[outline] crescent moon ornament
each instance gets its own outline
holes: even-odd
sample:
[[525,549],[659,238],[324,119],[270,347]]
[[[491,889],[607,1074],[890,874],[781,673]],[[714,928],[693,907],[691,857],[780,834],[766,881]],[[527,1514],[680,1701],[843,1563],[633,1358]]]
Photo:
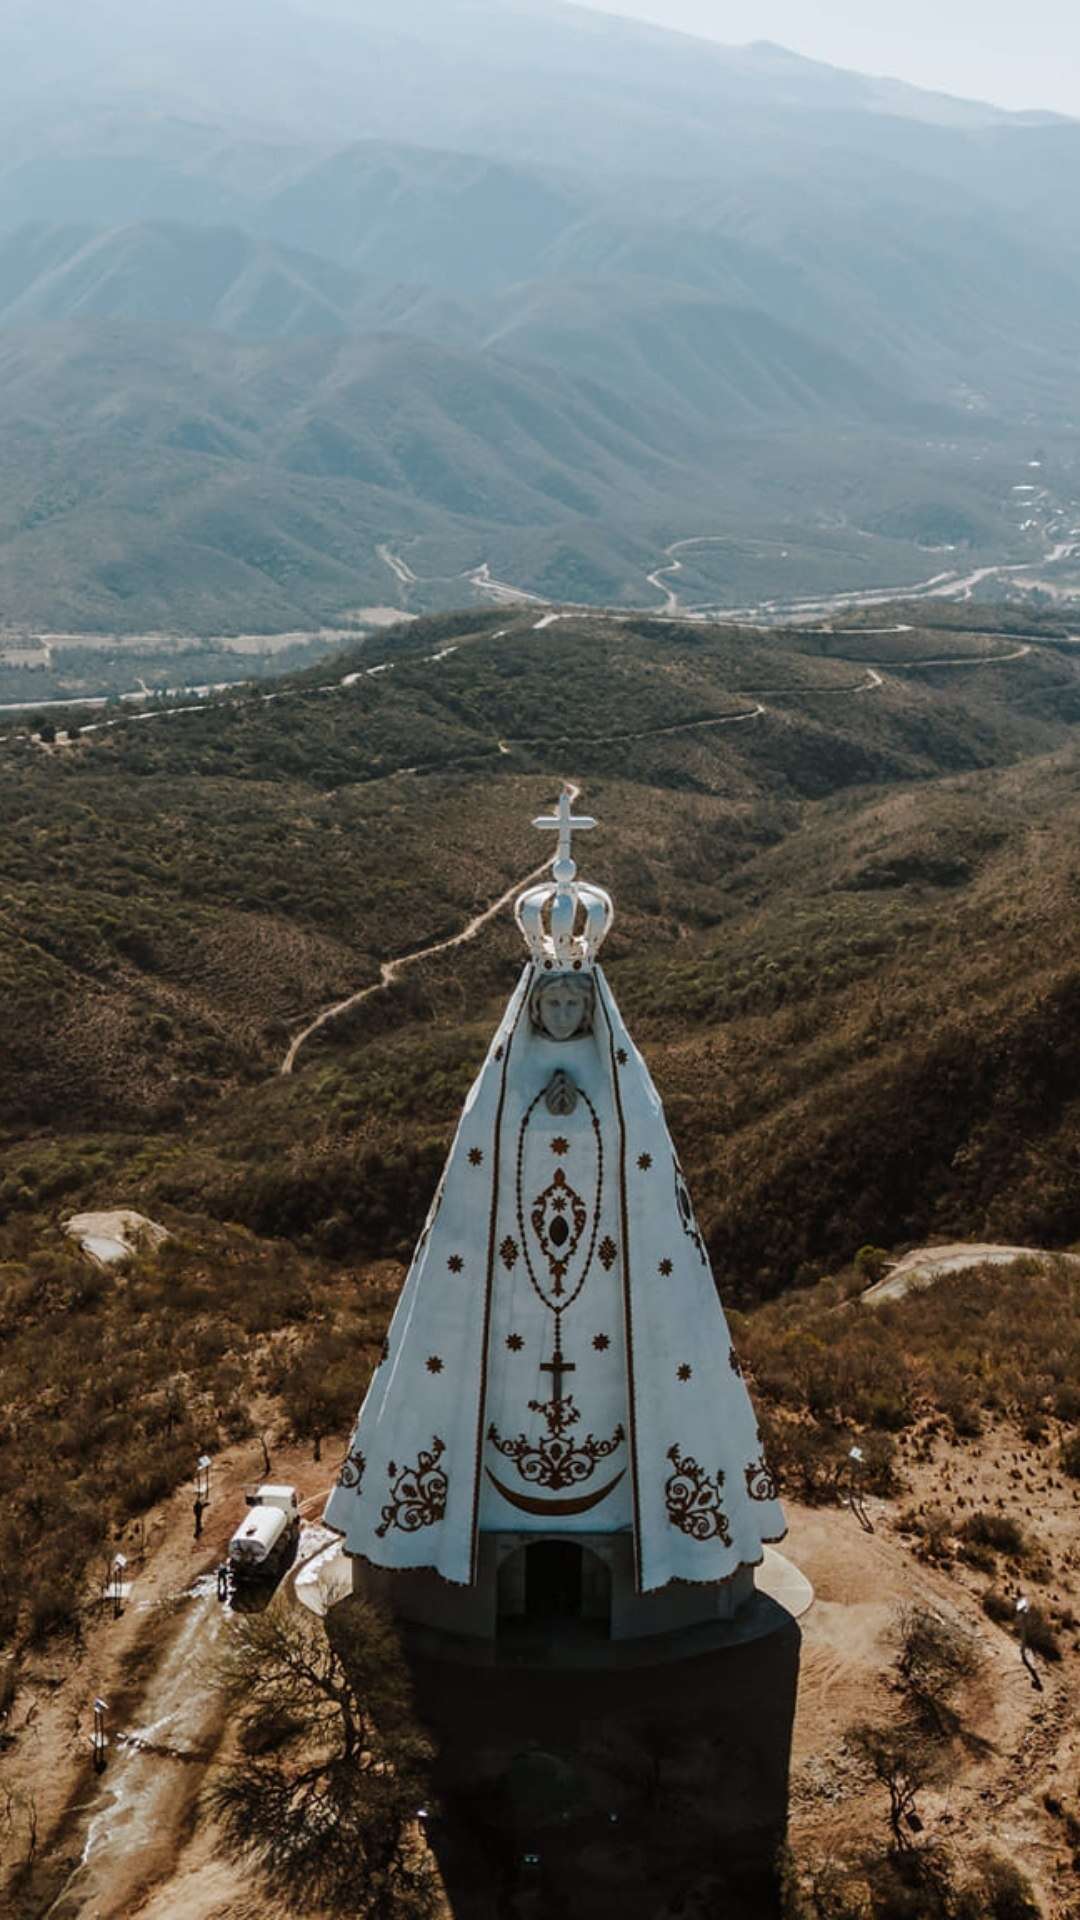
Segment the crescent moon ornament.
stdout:
[[533,1515],[561,1518],[582,1514],[597,1506],[614,1490],[625,1474],[625,1468],[603,1486],[584,1495],[571,1498],[543,1500],[523,1494],[508,1486],[495,1476],[490,1468],[486,1468],[487,1475],[499,1494],[512,1506],[523,1512]]

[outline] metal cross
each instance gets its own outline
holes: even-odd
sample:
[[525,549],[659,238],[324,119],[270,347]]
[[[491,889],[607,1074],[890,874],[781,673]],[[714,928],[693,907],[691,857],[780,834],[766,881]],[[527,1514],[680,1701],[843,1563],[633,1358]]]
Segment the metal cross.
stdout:
[[555,814],[537,817],[532,823],[537,829],[557,831],[558,838],[557,860],[572,860],[572,835],[574,831],[590,830],[596,826],[596,820],[588,816],[575,816],[572,811],[571,795],[569,789],[564,788],[560,796]]

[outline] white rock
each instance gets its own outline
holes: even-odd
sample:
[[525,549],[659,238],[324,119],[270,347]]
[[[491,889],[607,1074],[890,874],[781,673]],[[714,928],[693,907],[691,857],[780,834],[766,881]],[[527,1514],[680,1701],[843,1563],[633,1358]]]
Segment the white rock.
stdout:
[[77,1241],[83,1252],[99,1265],[106,1266],[124,1260],[144,1247],[154,1250],[170,1237],[166,1228],[129,1208],[109,1211],[84,1213],[71,1216],[65,1224],[65,1232]]

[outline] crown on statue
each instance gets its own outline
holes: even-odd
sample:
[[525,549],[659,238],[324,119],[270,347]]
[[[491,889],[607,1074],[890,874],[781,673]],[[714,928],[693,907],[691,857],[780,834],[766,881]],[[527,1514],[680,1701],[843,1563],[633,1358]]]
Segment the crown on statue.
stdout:
[[573,832],[594,829],[596,820],[572,814],[573,790],[563,789],[555,815],[538,817],[533,823],[539,829],[558,832],[558,848],[552,863],[552,881],[526,891],[515,902],[515,917],[535,963],[547,970],[582,970],[591,967],[614,918],[613,901],[604,889],[579,881],[571,850]]

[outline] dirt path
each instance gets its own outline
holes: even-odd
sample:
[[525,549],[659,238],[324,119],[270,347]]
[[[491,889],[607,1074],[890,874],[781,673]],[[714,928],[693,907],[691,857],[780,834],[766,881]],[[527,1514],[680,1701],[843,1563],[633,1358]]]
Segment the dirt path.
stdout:
[[[1076,1650],[1065,1635],[1061,1665],[1038,1662],[1039,1691],[1022,1665],[1015,1639],[987,1619],[979,1602],[988,1577],[956,1560],[933,1566],[917,1558],[902,1525],[903,1509],[939,1508],[955,1530],[974,1508],[1017,1512],[1053,1556],[1050,1584],[1037,1590],[1040,1606],[1076,1603],[1075,1504],[1071,1489],[1052,1470],[1052,1459],[1016,1449],[1006,1427],[963,1445],[902,1435],[900,1468],[907,1487],[901,1500],[867,1502],[873,1533],[867,1534],[845,1509],[787,1507],[791,1530],[784,1549],[814,1584],[815,1601],[800,1623],[803,1639],[792,1770],[791,1825],[795,1853],[841,1854],[860,1839],[886,1836],[884,1796],[868,1779],[845,1744],[846,1729],[860,1720],[883,1725],[897,1712],[890,1684],[900,1612],[915,1605],[931,1608],[970,1632],[983,1657],[983,1671],[961,1709],[969,1735],[946,1781],[920,1796],[918,1810],[929,1834],[966,1853],[987,1845],[1015,1859],[1035,1881],[1048,1920],[1076,1920],[1075,1885],[1059,1822],[1046,1805],[1046,1795],[1069,1800],[1079,1744],[1075,1707]],[[1040,1503],[1034,1521],[1023,1513],[1033,1499]]]
[[[291,1075],[303,1046],[322,1028],[389,987],[407,968],[471,941],[522,889],[536,882],[547,872],[551,861],[546,861],[515,882],[458,933],[381,964],[379,978],[320,1011],[290,1042],[280,1068],[281,1075]],[[497,742],[493,752],[507,756],[515,746],[559,748],[587,744],[623,744],[746,723],[765,718],[768,711],[759,699],[753,709],[644,729],[593,735],[577,734],[554,737],[515,737]],[[774,698],[803,697],[814,693],[857,696],[884,687],[884,677],[870,666],[863,681],[851,687],[801,688],[772,688],[760,690]],[[457,649],[450,647],[428,658],[439,661]],[[569,784],[572,802],[580,796],[581,787]],[[537,625],[546,626],[559,615],[549,615]],[[415,773],[418,767],[399,771]]]
[[862,1304],[873,1307],[905,1298],[909,1293],[919,1291],[945,1276],[969,1271],[974,1267],[984,1265],[1011,1265],[1019,1260],[1033,1261],[1043,1266],[1053,1261],[1063,1260],[1072,1263],[1080,1262],[1080,1255],[1043,1249],[987,1243],[949,1243],[915,1249],[905,1255],[880,1279],[859,1296]]
[[[126,1540],[134,1579],[119,1620],[108,1605],[88,1618],[79,1647],[59,1642],[25,1663],[8,1732],[15,1736],[9,1753],[0,1754],[0,1790],[36,1810],[39,1832],[37,1898],[30,1909],[44,1920],[127,1920],[141,1910],[146,1889],[169,1878],[192,1819],[194,1806],[221,1739],[223,1722],[210,1671],[227,1612],[217,1601],[215,1571],[243,1508],[242,1486],[256,1477],[256,1450],[249,1442],[214,1459],[212,1497],[201,1542],[192,1541],[191,1488],[183,1488],[146,1516],[144,1557]],[[274,1449],[273,1474],[298,1487],[307,1516],[320,1514],[330,1469],[312,1460],[309,1448]],[[98,1694],[107,1701],[108,1761],[100,1779],[91,1771],[89,1738],[92,1702]],[[327,1535],[308,1521],[300,1553],[318,1552]]]
[[301,1048],[322,1028],[376,994],[385,990],[408,968],[435,955],[454,949],[470,941],[525,887],[541,879],[551,866],[548,860],[511,884],[493,903],[476,916],[458,933],[416,951],[382,963],[379,980],[360,989],[344,999],[325,1008],[291,1041],[280,1068],[281,1075],[291,1075]]
[[[1054,1448],[1032,1451],[1008,1425],[959,1445],[931,1429],[898,1437],[905,1492],[895,1501],[868,1500],[869,1535],[847,1509],[786,1506],[791,1531],[784,1550],[813,1584],[816,1598],[801,1619],[802,1659],[792,1767],[792,1844],[828,1853],[886,1832],[883,1798],[846,1748],[845,1731],[855,1720],[887,1721],[897,1708],[888,1684],[899,1610],[921,1603],[961,1623],[979,1642],[986,1666],[963,1716],[973,1736],[947,1782],[919,1797],[927,1833],[969,1852],[991,1842],[1033,1876],[1048,1920],[1070,1920],[1068,1847],[1046,1797],[1071,1802],[1079,1745],[1074,1707],[1079,1644],[1064,1633],[1062,1664],[1040,1665],[1041,1692],[1034,1691],[1013,1638],[988,1621],[979,1603],[988,1576],[954,1558],[946,1565],[921,1563],[903,1514],[931,1504],[944,1512],[954,1533],[974,1508],[1015,1512],[1051,1557],[1052,1573],[1037,1595],[1042,1606],[1077,1604],[1076,1499],[1073,1488],[1056,1470]],[[224,1622],[210,1583],[255,1463],[250,1443],[218,1458],[205,1538],[192,1544],[189,1490],[182,1490],[147,1517],[149,1548],[122,1621],[101,1618],[88,1627],[83,1654],[49,1652],[20,1687],[15,1746],[0,1762],[7,1783],[35,1793],[41,1817],[40,1860],[65,1860],[64,1883],[36,1913],[59,1920],[296,1920],[244,1871],[224,1861],[214,1829],[194,1817],[200,1790],[221,1750],[224,1727],[207,1671]],[[299,1485],[309,1513],[321,1507],[328,1470],[299,1449],[275,1450],[273,1474]],[[111,1757],[100,1782],[91,1775],[85,1738],[89,1703],[99,1690],[110,1704]],[[313,1524],[304,1544],[317,1553],[325,1535]]]

